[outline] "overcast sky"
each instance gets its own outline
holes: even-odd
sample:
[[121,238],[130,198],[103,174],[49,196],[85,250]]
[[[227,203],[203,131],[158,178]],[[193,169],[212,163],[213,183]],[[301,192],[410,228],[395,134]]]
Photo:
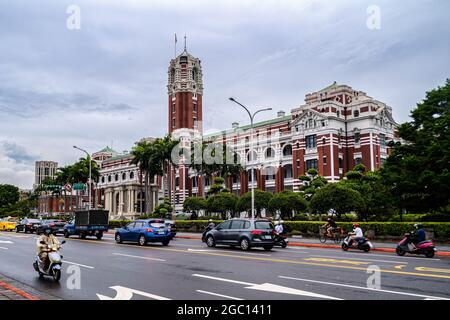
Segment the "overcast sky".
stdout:
[[[11,183],[23,188],[31,188],[34,180],[34,160],[55,160],[62,165],[74,162],[82,155],[71,147],[77,145],[93,152],[112,144],[117,151],[130,150],[135,141],[145,136],[163,136],[167,129],[167,70],[170,59],[174,57],[174,33],[178,34],[178,53],[182,50],[183,35],[187,34],[188,51],[202,60],[204,87],[204,132],[228,128],[234,120],[246,124],[248,116],[227,100],[230,95],[251,107],[272,106],[273,114],[261,115],[260,120],[273,116],[279,110],[287,111],[303,103],[305,94],[322,88],[336,81],[366,92],[371,96],[392,106],[395,119],[400,123],[408,120],[410,110],[423,98],[426,91],[444,83],[450,72],[450,18],[450,0],[383,1],[305,0],[290,1],[204,0],[177,1],[49,0],[19,1],[0,0],[0,183]],[[80,7],[81,29],[67,29],[68,8],[71,4]],[[373,16],[366,10],[374,4],[381,10],[380,29],[368,28],[367,20]]]

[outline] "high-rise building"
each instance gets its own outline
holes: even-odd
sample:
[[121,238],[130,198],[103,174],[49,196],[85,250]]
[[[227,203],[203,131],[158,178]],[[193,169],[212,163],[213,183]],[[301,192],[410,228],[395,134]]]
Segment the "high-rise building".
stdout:
[[33,188],[35,188],[39,186],[46,178],[54,178],[58,167],[58,163],[57,162],[49,161],[36,161],[35,164],[35,182],[33,186]]

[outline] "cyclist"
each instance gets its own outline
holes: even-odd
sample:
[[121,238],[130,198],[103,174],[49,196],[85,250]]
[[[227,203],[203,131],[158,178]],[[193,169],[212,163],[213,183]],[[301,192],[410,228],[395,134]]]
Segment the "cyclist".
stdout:
[[335,221],[330,217],[327,218],[327,222],[326,224],[322,226],[327,232],[327,236],[331,238],[332,236],[333,238],[333,234],[337,229],[338,227]]

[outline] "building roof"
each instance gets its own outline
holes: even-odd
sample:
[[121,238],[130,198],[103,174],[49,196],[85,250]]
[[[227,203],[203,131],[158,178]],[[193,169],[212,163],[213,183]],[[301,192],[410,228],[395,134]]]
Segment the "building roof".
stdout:
[[117,152],[108,146],[107,146],[101,150],[95,153],[117,153]]
[[[291,115],[286,115],[288,116],[284,116],[271,119],[254,123],[254,128],[262,127],[264,126],[276,124],[281,122],[285,122],[291,120]],[[217,132],[211,133],[212,134],[203,135],[204,138],[212,138],[218,136],[230,134],[239,130],[245,131],[251,128],[250,124],[246,125],[237,127],[239,128],[233,129],[228,129]]]

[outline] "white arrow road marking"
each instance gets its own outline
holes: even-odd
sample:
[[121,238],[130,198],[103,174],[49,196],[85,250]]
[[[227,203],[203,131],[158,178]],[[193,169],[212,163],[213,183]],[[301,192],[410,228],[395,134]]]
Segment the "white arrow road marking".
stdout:
[[197,274],[193,274],[193,276],[198,277],[206,278],[221,281],[246,285],[245,289],[250,289],[263,291],[280,293],[312,297],[325,299],[338,300],[343,300],[338,298],[314,293],[287,287],[277,285],[268,283],[258,284],[250,283],[221,278]]
[[225,298],[227,298],[233,300],[245,300],[243,299],[234,297],[220,294],[206,291],[200,290],[195,290],[198,292],[220,297]]
[[434,299],[445,300],[450,300],[450,299],[441,297],[437,297],[433,296],[416,294],[413,293],[401,292],[396,291],[379,289],[364,287],[350,285],[342,284],[327,282],[313,280],[297,278],[284,276],[279,276],[279,278],[287,279],[292,280],[303,281],[307,282],[323,284],[337,286],[345,287],[364,290],[374,291],[379,292],[383,292],[395,294],[404,295]]
[[90,269],[95,269],[94,267],[81,264],[64,260],[63,262],[67,264],[80,266],[83,267]]
[[149,260],[165,262],[166,260],[163,259],[153,258],[138,256],[124,254],[118,253],[113,253],[113,255],[115,255],[127,257],[142,259]]
[[124,287],[120,286],[112,286],[110,288],[116,291],[116,296],[111,298],[111,297],[106,296],[98,294],[97,295],[100,300],[131,300],[134,294],[146,297],[157,300],[171,300],[171,299],[164,297],[137,290]]
[[0,249],[7,250],[9,249],[5,247],[0,247]]
[[3,240],[0,240],[0,243],[5,244],[13,244],[13,242],[8,240],[7,241]]

